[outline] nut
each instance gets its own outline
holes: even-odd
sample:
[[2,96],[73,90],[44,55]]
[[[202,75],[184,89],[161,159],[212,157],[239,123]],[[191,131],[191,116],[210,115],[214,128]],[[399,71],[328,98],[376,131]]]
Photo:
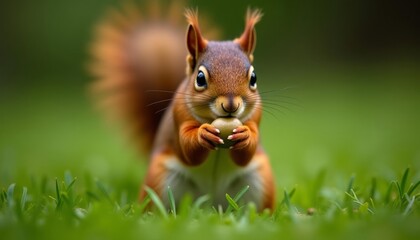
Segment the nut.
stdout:
[[218,136],[223,139],[224,143],[224,144],[217,145],[222,148],[228,148],[232,146],[235,142],[228,139],[227,140],[228,136],[233,134],[233,130],[242,125],[242,123],[239,119],[235,118],[217,118],[210,124],[220,130],[220,135]]

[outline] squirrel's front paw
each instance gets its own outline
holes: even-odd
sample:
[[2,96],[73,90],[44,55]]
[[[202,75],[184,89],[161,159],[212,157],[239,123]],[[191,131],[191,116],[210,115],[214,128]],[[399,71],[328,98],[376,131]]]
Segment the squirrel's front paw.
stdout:
[[220,144],[224,144],[223,140],[219,137],[220,131],[216,128],[210,124],[204,123],[199,127],[198,132],[198,141],[200,145],[209,149],[214,150],[215,150],[217,145]]
[[233,134],[228,136],[228,138],[226,139],[236,142],[233,146],[230,147],[230,149],[235,149],[233,150],[240,149],[247,147],[250,144],[251,140],[251,132],[248,126],[244,125],[242,125],[233,130]]

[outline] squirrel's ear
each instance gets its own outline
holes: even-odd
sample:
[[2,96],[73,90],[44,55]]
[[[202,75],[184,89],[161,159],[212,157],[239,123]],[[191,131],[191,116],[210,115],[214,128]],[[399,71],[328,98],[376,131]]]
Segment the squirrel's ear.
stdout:
[[197,60],[201,53],[203,53],[205,49],[207,46],[207,41],[201,34],[200,28],[199,27],[198,20],[197,11],[187,10],[185,14],[189,23],[189,24],[187,32],[187,47],[190,55],[188,57],[188,61],[189,67],[193,70],[197,61]]
[[248,9],[246,17],[246,23],[244,31],[240,37],[234,40],[235,43],[239,44],[242,49],[249,57],[252,62],[253,56],[253,52],[255,48],[256,42],[256,37],[255,24],[261,19],[262,15],[263,15],[259,9],[255,9],[255,10]]

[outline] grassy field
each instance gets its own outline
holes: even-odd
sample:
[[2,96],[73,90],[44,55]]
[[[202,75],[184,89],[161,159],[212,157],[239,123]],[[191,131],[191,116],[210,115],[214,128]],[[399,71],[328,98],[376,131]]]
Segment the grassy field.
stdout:
[[[420,172],[420,99],[418,83],[420,72],[409,67],[391,65],[371,68],[354,67],[328,68],[298,72],[270,73],[259,72],[259,86],[266,103],[264,119],[261,128],[263,143],[271,158],[277,184],[277,210],[273,213],[256,213],[253,205],[238,206],[235,200],[230,199],[231,209],[227,212],[204,206],[205,198],[193,202],[188,198],[176,209],[156,209],[152,212],[143,213],[144,204],[137,202],[138,189],[145,172],[146,156],[139,154],[118,127],[110,127],[93,108],[86,93],[86,84],[65,84],[74,80],[70,77],[66,79],[52,77],[44,84],[23,87],[17,83],[7,85],[0,90],[0,239],[7,239],[200,239],[260,239],[265,238],[358,239],[417,239],[420,234],[419,186]],[[151,195],[151,201],[160,202]]]

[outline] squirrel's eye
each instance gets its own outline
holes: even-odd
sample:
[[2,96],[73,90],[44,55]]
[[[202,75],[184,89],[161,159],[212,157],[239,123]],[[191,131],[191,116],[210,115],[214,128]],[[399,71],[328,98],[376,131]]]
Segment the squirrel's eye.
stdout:
[[207,88],[207,84],[206,75],[202,70],[199,70],[197,74],[197,76],[195,82],[195,89],[198,91],[202,91]]
[[249,85],[251,90],[256,90],[257,88],[257,77],[253,69],[253,67],[251,67],[250,70],[250,80]]

